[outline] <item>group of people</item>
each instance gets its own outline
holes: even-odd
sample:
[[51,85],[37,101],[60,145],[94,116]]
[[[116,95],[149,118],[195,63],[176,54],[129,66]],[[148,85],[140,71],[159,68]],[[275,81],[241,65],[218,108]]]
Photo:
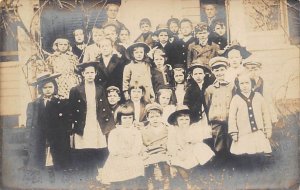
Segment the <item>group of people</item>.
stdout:
[[56,171],[73,168],[80,175],[90,179],[95,179],[113,188],[118,188],[130,186],[146,179],[148,189],[169,189],[171,178],[176,173],[180,176],[188,189],[192,189],[190,182],[190,171],[200,165],[211,163],[223,163],[233,155],[245,155],[262,154],[269,157],[272,151],[269,140],[272,134],[272,125],[276,120],[272,113],[272,106],[264,100],[264,83],[260,73],[262,64],[251,59],[251,53],[237,43],[227,44],[226,25],[222,20],[214,20],[210,23],[200,23],[194,27],[191,21],[185,18],[181,20],[172,17],[166,24],[161,24],[151,33],[151,22],[146,17],[140,21],[141,34],[133,43],[129,43],[130,32],[116,17],[120,5],[110,4],[106,7],[108,19],[101,28],[96,26],[92,29],[92,43],[87,45],[85,41],[84,30],[78,29],[74,31],[75,44],[72,48],[67,38],[58,38],[53,45],[54,53],[48,57],[32,85],[36,86],[40,96],[28,105],[26,126],[31,129],[28,166],[39,168],[52,165]]

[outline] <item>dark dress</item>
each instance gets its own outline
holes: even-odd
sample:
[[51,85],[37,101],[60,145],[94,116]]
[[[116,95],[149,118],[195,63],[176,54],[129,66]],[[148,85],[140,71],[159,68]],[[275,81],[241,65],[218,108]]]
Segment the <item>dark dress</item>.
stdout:
[[28,104],[27,111],[27,116],[26,127],[30,129],[29,156],[29,160],[28,164],[30,168],[31,167],[41,169],[45,167],[46,161],[46,153],[47,143],[50,147],[50,151],[52,155],[53,160],[54,168],[59,170],[62,169],[67,169],[70,165],[70,141],[69,134],[71,127],[69,120],[70,116],[68,108],[68,101],[66,100],[59,99],[56,97],[52,97],[45,106],[44,99],[41,97]]

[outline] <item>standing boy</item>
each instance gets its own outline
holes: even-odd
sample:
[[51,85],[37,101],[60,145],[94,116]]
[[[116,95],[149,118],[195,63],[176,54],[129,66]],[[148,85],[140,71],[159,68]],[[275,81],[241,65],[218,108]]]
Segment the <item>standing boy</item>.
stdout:
[[227,70],[228,62],[226,58],[222,57],[216,57],[211,59],[209,63],[210,67],[211,67],[212,71],[216,78],[215,82],[207,88],[205,94],[205,98],[208,109],[208,116],[209,122],[212,127],[213,145],[215,151],[218,159],[224,162],[228,155],[230,146],[228,136],[228,124],[229,106],[232,98],[233,86],[232,84],[225,80],[225,75]]
[[153,37],[153,32],[151,32],[151,22],[148,18],[144,18],[140,21],[139,25],[142,32],[134,42],[136,43],[137,42],[143,42],[147,44],[148,46],[152,47],[154,42]]

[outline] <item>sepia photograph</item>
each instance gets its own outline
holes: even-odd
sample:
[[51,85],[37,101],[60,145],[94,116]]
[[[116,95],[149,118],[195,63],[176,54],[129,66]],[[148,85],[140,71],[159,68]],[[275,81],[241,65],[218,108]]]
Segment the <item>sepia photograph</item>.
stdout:
[[0,189],[15,190],[54,190],[58,189],[87,190],[142,190],[279,189],[296,190],[300,188],[299,160],[300,98],[300,0],[0,0],[0,162]]

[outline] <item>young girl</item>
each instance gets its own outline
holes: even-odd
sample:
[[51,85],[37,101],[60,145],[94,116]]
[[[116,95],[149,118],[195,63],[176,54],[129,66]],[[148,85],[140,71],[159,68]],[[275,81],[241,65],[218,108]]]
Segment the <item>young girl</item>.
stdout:
[[73,53],[76,55],[79,60],[80,64],[83,60],[83,57],[84,51],[86,47],[85,39],[84,30],[80,28],[76,28],[78,29],[75,29],[73,33],[74,37],[74,41],[75,43],[73,47],[72,48]]
[[144,165],[143,160],[141,155],[142,147],[143,146],[141,133],[138,129],[134,127],[133,123],[134,119],[134,111],[133,107],[128,104],[125,104],[120,106],[117,110],[115,115],[115,119],[117,124],[116,129],[112,130],[109,136],[108,141],[109,156],[103,168],[102,177],[102,182],[107,184],[108,183],[112,183],[112,189],[127,188],[132,188],[139,182],[139,177],[144,176]]
[[151,76],[151,67],[147,59],[148,58],[146,54],[150,51],[150,49],[148,45],[140,42],[141,43],[135,43],[127,48],[127,52],[128,56],[131,61],[129,64],[125,66],[123,73],[123,90],[125,97],[126,101],[127,100],[129,99],[128,89],[130,85],[136,81],[138,81],[141,86],[142,84],[145,88],[145,100],[148,102],[152,99],[154,98],[154,93],[152,85]]
[[170,162],[171,166],[176,169],[187,185],[187,189],[192,189],[189,176],[191,169],[199,165],[203,165],[209,161],[214,155],[214,152],[203,142],[204,136],[203,138],[202,128],[198,125],[192,124],[194,121],[191,116],[191,112],[187,106],[183,105],[177,107],[175,112],[170,115],[168,119],[169,124],[175,126],[169,128],[168,143],[167,147],[170,158]]
[[53,46],[54,53],[47,58],[46,63],[47,67],[47,71],[48,71],[52,73],[58,73],[58,72],[62,74],[58,79],[56,79],[58,87],[58,95],[62,98],[67,99],[69,96],[70,89],[78,84],[79,84],[79,79],[77,75],[76,73],[75,75],[76,65],[78,65],[78,60],[76,56],[72,52],[71,47],[69,41],[65,38],[59,38],[54,41]]
[[272,134],[272,128],[271,121],[267,105],[262,95],[252,90],[253,86],[253,82],[248,75],[242,74],[236,79],[237,93],[233,98],[230,105],[229,116],[229,134],[231,134],[233,141],[230,150],[231,153],[237,155],[247,154],[268,153],[272,152],[269,140]]
[[176,105],[182,105],[184,100],[185,93],[186,87],[186,73],[184,65],[180,64],[176,64],[173,69],[174,86],[175,100]]
[[218,45],[220,50],[218,51],[219,55],[222,55],[224,52],[227,45],[227,38],[226,27],[226,23],[220,19],[213,21],[213,31],[209,36],[209,41],[210,41]]
[[85,50],[83,58],[83,62],[95,61],[99,59],[101,54],[100,45],[100,41],[105,37],[103,28],[93,27],[92,32],[92,39],[93,43],[87,46]]
[[163,122],[167,123],[167,120],[171,113],[173,113],[175,111],[174,98],[172,89],[168,88],[164,87],[166,88],[162,88],[157,92],[156,97],[157,97],[156,101],[161,105],[163,110],[162,119]]
[[156,94],[161,87],[168,85],[173,85],[173,73],[172,68],[169,64],[165,64],[165,63],[167,59],[165,52],[161,49],[156,49],[154,50],[153,51],[153,60],[154,62],[156,67],[151,67],[151,70],[152,82],[155,94]]
[[130,43],[130,33],[129,29],[125,27],[121,27],[120,30],[118,37],[118,41],[117,41],[119,45],[121,45],[125,48],[127,49],[129,47]]
[[141,130],[144,147],[144,152],[143,150],[144,158],[144,163],[146,167],[146,176],[148,184],[148,190],[161,189],[169,189],[169,182],[170,170],[169,166],[167,162],[168,161],[167,150],[167,143],[168,129],[166,124],[162,122],[162,115],[163,111],[161,106],[157,103],[153,103],[146,106],[147,120],[149,123],[143,128]]
[[68,109],[68,103],[66,100],[60,99],[56,96],[58,89],[55,79],[61,75],[59,74],[42,73],[37,77],[37,81],[31,84],[38,87],[38,91],[42,95],[32,102],[28,104],[26,127],[30,129],[29,158],[28,166],[32,168],[42,169],[48,166],[54,166],[54,170],[66,170],[70,165],[70,146],[69,135],[70,125],[68,122],[69,118]]

